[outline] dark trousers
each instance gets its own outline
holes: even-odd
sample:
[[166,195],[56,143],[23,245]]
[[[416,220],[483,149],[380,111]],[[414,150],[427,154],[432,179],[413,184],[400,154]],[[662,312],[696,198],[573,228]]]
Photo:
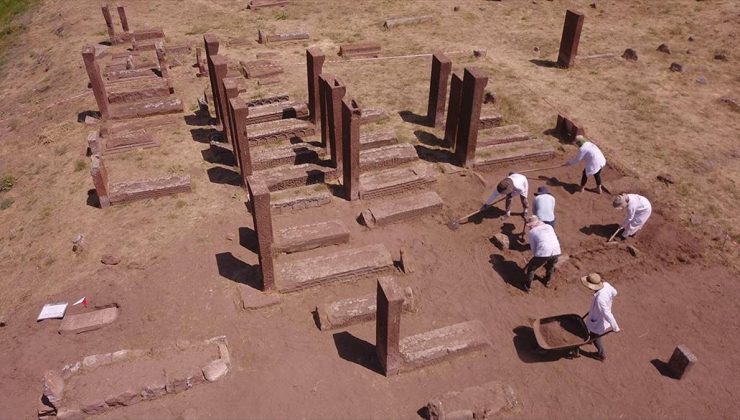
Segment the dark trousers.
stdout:
[[555,220],[551,221],[543,221],[543,223],[547,224],[554,228],[555,228]]
[[[601,176],[600,177],[601,170],[598,171],[598,172],[594,174],[594,177],[596,181],[597,186],[601,186],[602,185]],[[585,169],[584,169],[582,173],[582,176],[580,186],[582,187],[586,185],[587,181],[587,177]]]
[[606,352],[605,348],[603,344],[603,336],[592,333],[590,333],[590,337],[593,341],[592,342],[595,346],[597,350],[599,356],[603,357],[601,358],[606,358]]
[[549,283],[556,264],[558,260],[559,255],[548,257],[539,257],[535,256],[531,258],[526,267],[526,280],[525,287],[529,289],[533,280],[535,275],[535,271],[545,265],[546,272],[544,280],[544,283]]

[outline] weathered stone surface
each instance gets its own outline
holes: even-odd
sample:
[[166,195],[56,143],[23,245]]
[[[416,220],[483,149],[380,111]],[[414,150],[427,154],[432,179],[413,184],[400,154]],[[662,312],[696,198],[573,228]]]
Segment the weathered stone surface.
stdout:
[[228,373],[229,368],[224,360],[219,359],[212,361],[203,367],[202,371],[205,378],[208,382],[214,382],[220,379]]
[[176,113],[183,112],[183,105],[181,100],[177,97],[171,96],[170,98],[138,102],[118,104],[111,104],[110,109],[110,119],[125,119],[145,117],[149,116]]
[[111,396],[110,396],[105,399],[106,404],[112,407],[119,406],[126,406],[133,405],[139,402],[141,397],[139,393],[133,390],[128,390],[120,394]]
[[691,369],[697,363],[697,357],[684,345],[680,345],[675,348],[673,353],[668,362],[668,367],[675,378],[682,379]]
[[553,131],[553,135],[565,141],[574,142],[577,135],[585,135],[585,130],[583,126],[574,119],[561,113],[557,117],[556,127]]
[[670,66],[670,70],[673,72],[683,72],[684,70],[684,68],[682,64],[676,62],[672,62]]
[[86,417],[79,408],[63,407],[57,411],[56,416],[58,420],[80,420]]
[[414,195],[406,196],[374,204],[369,208],[369,212],[363,212],[363,220],[366,226],[371,227],[382,226],[412,218],[416,218],[420,216],[440,210],[443,205],[442,199],[438,196],[436,192],[430,191]]
[[500,144],[479,148],[475,158],[475,168],[482,170],[493,169],[514,162],[531,162],[551,159],[555,157],[555,150],[546,142],[536,139],[512,143]]
[[[160,142],[144,130],[137,130],[128,132],[118,133],[102,139],[102,145],[100,145],[100,152],[94,152],[92,143],[90,145],[92,153],[97,154],[99,153],[105,155],[115,154],[137,149],[146,149],[160,146]],[[87,141],[90,142],[90,137]]]
[[411,144],[403,143],[360,151],[360,166],[361,170],[366,171],[393,167],[405,163],[412,162],[418,159],[418,155],[415,148]]
[[260,268],[259,275],[262,281],[262,290],[266,291],[275,289],[274,251],[273,250],[273,232],[270,199],[270,192],[267,185],[262,177],[253,175],[246,177],[245,182],[248,192],[254,230],[257,238],[258,252]]
[[339,55],[345,57],[377,57],[380,55],[381,47],[380,43],[374,42],[362,42],[358,43],[349,43],[340,45]]
[[289,190],[275,192],[271,193],[271,207],[274,214],[280,214],[290,211],[296,211],[308,208],[319,207],[330,203],[334,194],[324,185],[318,184],[303,187],[293,188]]
[[312,224],[287,227],[279,230],[275,234],[275,243],[274,248],[276,252],[291,253],[298,252],[331,245],[336,245],[349,242],[349,238],[350,234],[348,229],[343,223],[336,221],[327,221]]
[[490,346],[488,335],[482,323],[476,320],[460,323],[404,338],[400,342],[400,351],[404,359],[403,370],[412,370],[424,366],[440,362],[456,356]]
[[360,147],[361,151],[391,145],[399,143],[398,142],[395,132],[391,130],[383,130],[374,132],[360,134]]
[[356,248],[345,249],[329,255],[314,257],[285,263],[278,265],[277,274],[278,288],[285,292],[293,292],[309,287],[332,282],[353,280],[368,276],[393,271],[393,262],[389,251],[382,244],[375,244]]
[[260,170],[272,168],[284,165],[294,165],[306,163],[315,163],[325,156],[325,149],[309,143],[302,142],[278,146],[268,145],[252,148],[252,166],[253,170]]
[[417,271],[417,266],[415,262],[416,260],[412,256],[408,248],[402,246],[399,251],[400,256],[400,260],[403,271],[406,274],[411,274]]
[[106,265],[116,265],[120,263],[121,262],[121,258],[117,256],[106,254],[101,257],[101,263],[105,264]]
[[263,97],[253,98],[245,101],[248,106],[251,107],[268,104],[272,104],[282,102],[286,102],[290,100],[289,94],[285,93],[274,95]]
[[436,181],[427,164],[420,164],[409,168],[397,168],[376,172],[361,174],[360,179],[361,188],[360,193],[360,198],[364,200],[383,197],[425,187]]
[[161,381],[162,382],[151,383],[144,386],[142,388],[140,395],[143,400],[155,399],[164,395],[167,393],[165,380]]
[[361,108],[360,124],[366,124],[380,121],[388,117],[387,113],[383,109]]
[[376,355],[381,366],[384,374],[388,376],[398,373],[402,367],[403,359],[399,349],[400,335],[400,325],[402,310],[404,299],[403,293],[393,278],[388,276],[384,276],[377,279],[376,306],[377,306],[376,335]]
[[[375,320],[377,311],[377,299],[376,294],[369,294],[363,296],[343,299],[327,303],[320,308],[317,308],[321,330],[328,330],[341,328],[360,323]],[[404,312],[412,312],[417,308],[413,293],[412,288],[408,287],[403,290],[404,300],[402,308]]]
[[69,315],[64,318],[60,326],[59,331],[61,334],[70,333],[80,333],[95,330],[103,327],[114,322],[118,316],[118,307],[110,307],[91,312],[74,315]]
[[337,174],[335,169],[314,164],[307,163],[293,166],[283,166],[254,172],[254,175],[262,178],[271,192],[292,188],[326,182],[337,178]]
[[255,61],[240,62],[242,72],[247,79],[271,77],[280,74],[284,72],[283,68],[276,62],[268,60],[253,60]]
[[250,310],[261,309],[279,304],[282,300],[281,295],[276,293],[264,292],[244,284],[239,284],[238,287],[243,309]]
[[567,68],[571,67],[575,61],[579,44],[581,32],[584,21],[584,15],[575,11],[567,10],[565,18],[557,62],[560,67]]
[[499,418],[517,411],[521,408],[521,404],[515,393],[511,387],[498,382],[490,382],[482,385],[466,388],[461,391],[452,391],[429,401],[427,405],[428,420],[448,420],[468,418],[472,420]]
[[481,113],[479,121],[478,129],[481,130],[497,127],[500,125],[502,119],[502,115],[490,109],[486,109]]
[[435,52],[432,58],[432,65],[430,79],[430,84],[426,119],[428,125],[435,127],[439,127],[443,124],[443,119],[446,107],[447,84],[452,70],[452,60],[441,52]]
[[284,101],[282,102],[272,103],[261,105],[252,106],[248,108],[248,115],[245,122],[249,125],[270,121],[291,118],[304,118],[308,116],[308,108],[306,103],[301,101]]
[[315,134],[315,126],[307,121],[291,118],[287,119],[283,119],[261,123],[251,125],[248,130],[248,139],[256,144],[260,144],[272,142],[277,142],[283,140],[289,140],[296,137],[307,137]]
[[444,143],[446,147],[451,147],[456,144],[460,114],[460,109],[462,93],[462,76],[457,72],[453,72],[450,81],[450,89],[445,127]]
[[123,182],[110,185],[109,196],[111,204],[159,197],[172,194],[191,191],[191,185],[190,176],[185,176],[178,175],[167,177],[141,181]]
[[667,54],[671,54],[671,50],[669,46],[666,44],[661,44],[657,47],[657,51],[662,52]]
[[507,235],[500,233],[498,233],[493,235],[492,240],[495,246],[500,250],[508,250],[510,245],[508,236],[505,236]]
[[292,32],[282,33],[268,34],[266,31],[260,30],[258,32],[258,43],[265,44],[269,42],[279,42],[301,40],[305,40],[311,38],[307,32]]
[[480,123],[482,102],[485,87],[488,82],[488,77],[480,68],[465,68],[462,86],[459,119],[454,154],[458,163],[467,168],[472,166],[474,162],[477,145],[477,140]]
[[622,58],[629,61],[637,61],[638,59],[638,55],[636,51],[633,49],[630,48],[626,49],[622,55]]
[[106,88],[108,95],[108,101],[111,103],[121,103],[142,101],[157,98],[166,97],[172,93],[167,82],[158,78],[153,79],[131,80],[108,84]]
[[429,22],[433,20],[433,15],[422,15],[420,16],[405,17],[391,18],[386,20],[383,26],[387,29],[391,29],[399,26],[406,25],[416,24],[420,23]]
[[102,413],[108,410],[108,405],[102,399],[101,401],[91,402],[82,405],[81,409],[84,414],[91,415]]
[[257,9],[271,7],[279,7],[287,5],[289,2],[289,0],[251,0],[248,6],[249,9]]
[[484,133],[480,133],[480,136],[477,141],[478,148],[497,144],[511,143],[515,142],[528,140],[532,137],[528,133],[523,131],[519,125],[508,125],[506,126],[494,127],[489,129]]
[[[342,188],[343,196],[346,200],[351,201],[359,199],[360,189],[360,144],[359,140],[361,109],[360,105],[355,99],[347,98],[342,100],[341,105],[342,109],[341,116],[342,132],[341,149],[342,157],[341,161],[342,175]],[[333,148],[338,154],[337,147]],[[338,163],[338,158],[333,161]],[[337,143],[339,139],[334,139]]]
[[65,382],[60,372],[56,370],[49,370],[45,372],[42,382],[42,393],[53,407],[59,409],[64,393]]

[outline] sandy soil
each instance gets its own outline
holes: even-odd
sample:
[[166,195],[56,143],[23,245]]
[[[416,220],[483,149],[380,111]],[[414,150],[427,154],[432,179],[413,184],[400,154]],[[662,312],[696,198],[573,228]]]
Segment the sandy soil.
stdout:
[[[190,408],[201,418],[282,418],[411,417],[433,396],[494,380],[512,385],[523,402],[522,418],[733,417],[738,411],[740,357],[732,350],[738,346],[738,231],[734,221],[737,201],[739,114],[717,100],[720,96],[740,97],[736,41],[740,7],[733,1],[693,2],[600,1],[594,10],[585,2],[360,2],[351,7],[337,2],[298,2],[284,10],[248,11],[242,1],[127,2],[131,27],[163,26],[171,43],[188,40],[200,47],[202,32],[214,31],[223,40],[256,34],[258,27],[276,31],[307,30],[313,35],[309,42],[221,47],[232,60],[252,59],[256,51],[275,50],[286,70],[281,86],[258,87],[250,82],[250,97],[280,91],[305,99],[304,48],[317,45],[332,53],[340,42],[375,40],[383,44],[384,56],[487,48],[486,59],[453,54],[455,70],[473,64],[487,69],[504,118],[538,135],[554,125],[557,110],[566,110],[583,122],[614,165],[604,175],[613,190],[643,191],[654,203],[654,217],[634,242],[639,255],[602,246],[623,215],[611,208],[609,196],[573,192],[580,175],[574,168],[531,174],[530,190],[548,182],[558,201],[558,230],[565,254],[578,254],[562,265],[550,290],[536,283],[530,296],[519,289],[529,252],[522,246],[500,253],[489,240],[494,233],[519,233],[522,219],[499,220],[496,209],[451,233],[445,223],[478,208],[498,180],[514,167],[483,175],[486,185],[468,171],[444,176],[432,187],[446,201],[443,214],[369,231],[355,222],[364,205],[335,199],[331,206],[274,217],[274,227],[337,219],[351,227],[351,245],[385,243],[397,259],[399,246],[407,246],[422,270],[398,278],[420,295],[421,310],[402,319],[403,336],[472,319],[481,319],[494,342],[490,350],[391,379],[381,376],[373,359],[374,323],[335,332],[320,332],[310,312],[325,301],[374,292],[374,280],[324,287],[286,296],[281,306],[248,313],[240,309],[236,283],[249,281],[258,259],[251,248],[253,232],[242,189],[224,182],[233,168],[209,162],[207,142],[212,129],[193,115],[207,81],[196,78],[191,59],[171,70],[176,91],[186,105],[185,119],[161,134],[162,148],[111,158],[112,181],[181,172],[193,176],[194,193],[102,209],[88,205],[89,165],[82,152],[88,127],[76,121],[79,114],[96,108],[79,55],[82,45],[106,40],[98,3],[48,0],[26,17],[28,28],[8,50],[0,81],[0,176],[15,175],[16,185],[0,197],[14,201],[0,213],[0,310],[9,323],[2,330],[0,417],[33,418],[43,372],[90,354],[171,344],[180,339],[197,340],[223,334],[229,339],[235,366],[224,380],[156,401],[114,411],[111,418],[179,417]],[[324,71],[339,75],[365,107],[381,107],[394,116],[382,125],[395,129],[400,139],[416,144],[439,131],[402,121],[397,112],[425,113],[429,57],[351,62],[330,55]],[[607,336],[608,362],[534,353],[531,321],[537,317],[587,311],[591,296],[576,280],[591,271],[600,271],[619,291],[614,310],[624,332]],[[74,301],[85,295],[94,306],[117,302],[122,308],[118,322],[103,329],[74,336],[57,335],[58,321],[34,322],[42,303],[58,300]],[[541,65],[556,57],[564,10],[574,6],[587,13],[580,50],[583,56],[636,48],[641,60],[630,64],[618,58],[589,58],[568,72]],[[677,344],[686,344],[700,360],[687,379],[678,382],[661,375],[663,365]],[[434,13],[435,23],[382,31],[385,17]],[[86,235],[86,252],[74,256],[70,242],[78,232]],[[123,257],[120,266],[104,266],[98,261],[107,252]],[[574,148],[545,136],[560,149],[559,161],[574,153]],[[689,71],[678,75],[667,71],[672,60],[684,63]],[[676,183],[666,186],[654,177],[668,172]],[[654,51],[664,41],[674,50],[670,56]],[[713,60],[716,52],[725,52],[729,61]],[[333,251],[329,248],[307,252],[304,256]],[[694,81],[705,75],[706,86]]]

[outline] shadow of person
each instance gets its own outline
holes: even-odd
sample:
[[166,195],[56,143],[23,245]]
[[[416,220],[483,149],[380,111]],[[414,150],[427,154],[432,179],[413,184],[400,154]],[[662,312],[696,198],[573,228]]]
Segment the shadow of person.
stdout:
[[516,231],[517,227],[513,222],[502,223],[501,232],[508,237],[509,241],[509,249],[521,252],[529,250],[529,245],[524,241],[524,237],[521,230]]
[[566,355],[567,353],[561,351],[545,350],[538,346],[532,327],[526,326],[517,326],[513,331],[515,335],[513,338],[513,344],[520,360],[525,363],[540,363],[557,361]]
[[381,367],[377,359],[375,345],[364,340],[354,336],[348,332],[345,331],[333,334],[334,341],[339,357],[350,362],[355,363],[379,374],[383,374]]
[[404,122],[420,125],[429,126],[428,119],[426,115],[420,115],[413,112],[409,110],[398,111],[399,115]]
[[545,180],[547,185],[555,187],[561,187],[567,192],[572,195],[579,191],[580,185],[573,183],[569,183],[561,181],[556,177],[548,177],[543,175],[539,175],[538,179]]
[[506,283],[517,289],[524,291],[524,287],[525,271],[514,261],[509,261],[504,258],[503,255],[497,254],[491,254],[489,261],[493,268]]
[[619,228],[619,224],[613,223],[615,224],[593,224],[582,227],[578,230],[583,233],[590,236],[599,236],[607,239]]
[[503,210],[497,207],[492,206],[469,217],[467,223],[478,224],[482,223],[484,219],[498,219],[506,213]]

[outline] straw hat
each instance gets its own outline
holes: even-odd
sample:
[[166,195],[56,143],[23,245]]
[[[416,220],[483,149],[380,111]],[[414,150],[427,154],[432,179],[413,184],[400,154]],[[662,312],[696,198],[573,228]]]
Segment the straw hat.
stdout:
[[627,194],[619,194],[621,195],[616,196],[613,201],[613,207],[617,209],[622,209],[628,205],[629,199]]
[[511,179],[507,177],[498,183],[497,187],[497,191],[501,194],[507,194],[513,191],[513,187],[514,187],[513,183]]
[[604,284],[600,275],[596,273],[591,273],[586,276],[580,278],[583,285],[592,290],[597,291],[603,288]]
[[532,215],[526,218],[526,226],[530,228],[536,227],[537,226],[543,223],[539,218],[539,217],[535,215]]
[[579,146],[581,146],[586,142],[589,140],[584,136],[582,135],[577,135],[575,139],[575,143]]

